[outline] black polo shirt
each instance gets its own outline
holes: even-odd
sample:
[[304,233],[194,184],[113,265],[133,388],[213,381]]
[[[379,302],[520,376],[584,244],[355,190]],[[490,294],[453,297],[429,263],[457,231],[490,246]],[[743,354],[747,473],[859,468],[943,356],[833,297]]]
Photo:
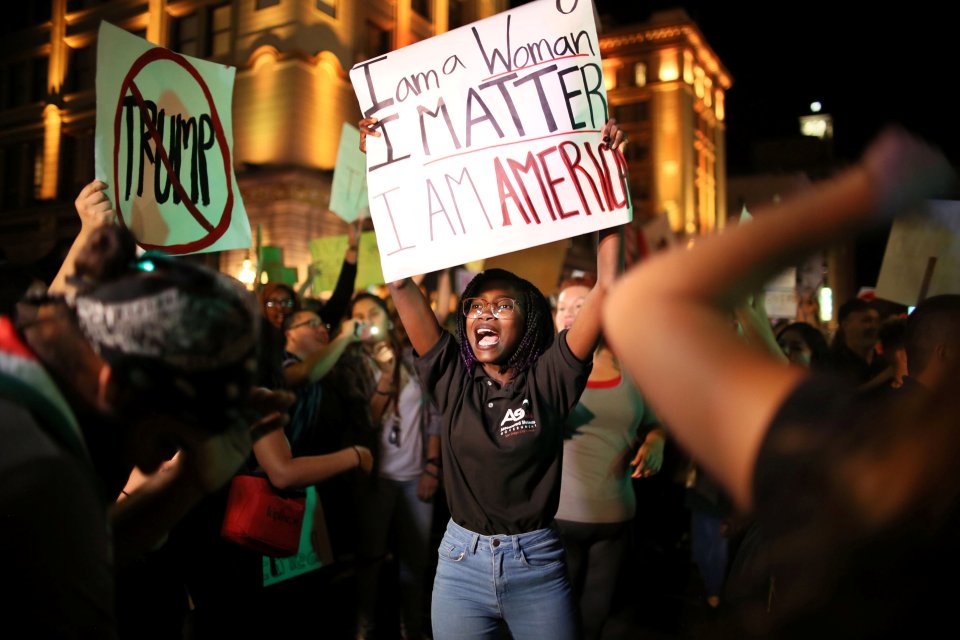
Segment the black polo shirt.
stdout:
[[563,427],[565,418],[576,404],[584,388],[593,362],[581,362],[569,351],[564,330],[530,369],[503,386],[489,377],[478,364],[471,373],[463,366],[457,341],[446,331],[432,349],[416,361],[417,370],[427,389],[431,390],[444,417],[442,432],[442,458],[445,488],[452,519],[461,526],[483,535],[524,533],[549,526],[557,510],[560,488]]

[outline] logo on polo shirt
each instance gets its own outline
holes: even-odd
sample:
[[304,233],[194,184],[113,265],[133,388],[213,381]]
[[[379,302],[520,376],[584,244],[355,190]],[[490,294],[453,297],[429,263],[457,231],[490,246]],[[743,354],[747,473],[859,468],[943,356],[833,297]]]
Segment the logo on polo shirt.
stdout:
[[531,419],[526,419],[529,408],[529,400],[524,399],[520,408],[513,410],[508,408],[500,425],[500,437],[512,437],[527,432],[535,431],[537,427],[536,421]]

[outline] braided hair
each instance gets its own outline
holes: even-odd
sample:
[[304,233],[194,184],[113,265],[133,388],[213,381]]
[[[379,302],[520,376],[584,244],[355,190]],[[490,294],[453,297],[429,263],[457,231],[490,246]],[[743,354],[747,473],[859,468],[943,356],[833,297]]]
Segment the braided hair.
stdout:
[[[489,269],[475,276],[466,287],[462,295],[462,299],[474,297],[490,282],[499,281],[505,282],[518,292],[517,302],[524,320],[524,333],[514,352],[510,356],[506,367],[512,369],[514,376],[530,368],[537,359],[551,345],[554,335],[551,308],[549,302],[535,285],[511,272],[501,269]],[[468,371],[472,371],[477,360],[467,337],[466,318],[461,312],[457,317],[457,326],[460,345],[461,358]]]

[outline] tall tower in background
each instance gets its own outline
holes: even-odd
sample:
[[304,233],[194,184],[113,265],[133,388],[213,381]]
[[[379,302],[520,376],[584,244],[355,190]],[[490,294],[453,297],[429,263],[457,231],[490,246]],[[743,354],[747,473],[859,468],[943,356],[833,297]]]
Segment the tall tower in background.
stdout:
[[667,215],[674,232],[692,236],[712,233],[723,228],[726,216],[725,93],[732,86],[732,79],[696,25],[682,8],[654,13],[647,22],[603,31],[600,42],[612,114],[628,133],[630,141],[626,148],[636,220],[641,223],[657,215]]

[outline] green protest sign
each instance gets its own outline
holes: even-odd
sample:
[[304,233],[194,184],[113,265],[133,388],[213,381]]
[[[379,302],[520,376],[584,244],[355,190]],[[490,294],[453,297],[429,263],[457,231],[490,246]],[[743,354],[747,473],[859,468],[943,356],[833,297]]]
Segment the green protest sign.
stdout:
[[[347,235],[339,235],[312,239],[309,244],[314,272],[313,290],[316,292],[333,290],[342,267],[343,260],[348,244]],[[377,244],[375,232],[365,232],[361,234],[358,253],[358,273],[354,288],[362,289],[372,285],[384,284],[384,280],[380,264],[380,255]]]
[[332,561],[328,557],[326,563],[318,556],[311,542],[311,538],[315,524],[314,519],[314,510],[317,505],[317,496],[315,487],[311,486],[306,489],[305,513],[299,546],[297,554],[284,558],[262,557],[263,569],[263,585],[266,587],[318,569]]
[[366,181],[366,157],[359,149],[360,130],[347,123],[343,124],[331,189],[329,209],[349,224],[368,211],[368,199]]

